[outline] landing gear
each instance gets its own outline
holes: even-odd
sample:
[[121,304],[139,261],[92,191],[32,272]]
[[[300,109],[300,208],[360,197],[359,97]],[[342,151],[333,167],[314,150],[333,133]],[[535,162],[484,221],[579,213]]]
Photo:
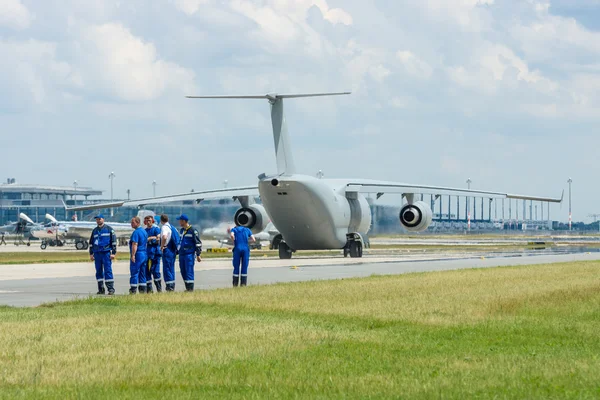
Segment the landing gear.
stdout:
[[89,245],[87,241],[83,240],[82,240],[75,242],[75,246],[77,250],[84,250],[88,249]]
[[279,258],[282,259],[291,259],[292,257],[292,251],[290,247],[286,243],[282,241],[283,242],[280,242],[278,247],[279,253]]
[[42,241],[41,245],[40,246],[41,250],[45,250],[46,249],[48,245],[46,241]]
[[344,248],[344,257],[358,258],[362,258],[363,252],[364,242],[362,236],[358,233],[347,234],[347,242]]

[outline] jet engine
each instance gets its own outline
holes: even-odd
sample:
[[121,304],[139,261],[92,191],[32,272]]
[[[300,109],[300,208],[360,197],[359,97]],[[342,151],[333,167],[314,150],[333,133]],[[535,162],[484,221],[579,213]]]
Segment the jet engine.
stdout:
[[431,208],[424,202],[420,201],[411,204],[404,205],[400,211],[399,218],[402,225],[408,232],[420,232],[425,230],[431,224],[433,216]]
[[270,219],[263,206],[258,204],[254,204],[249,206],[238,209],[234,216],[234,220],[237,225],[243,226],[248,228],[254,233],[258,233],[264,230],[270,221]]

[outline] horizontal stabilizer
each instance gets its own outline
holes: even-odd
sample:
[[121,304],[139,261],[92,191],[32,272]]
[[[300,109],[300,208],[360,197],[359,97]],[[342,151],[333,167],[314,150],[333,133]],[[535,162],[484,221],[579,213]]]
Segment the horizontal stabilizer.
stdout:
[[271,100],[293,98],[320,97],[329,96],[348,95],[352,92],[329,92],[327,93],[321,93],[299,94],[279,94],[273,93],[262,95],[229,95],[195,96],[186,96],[186,98],[195,99],[264,99]]

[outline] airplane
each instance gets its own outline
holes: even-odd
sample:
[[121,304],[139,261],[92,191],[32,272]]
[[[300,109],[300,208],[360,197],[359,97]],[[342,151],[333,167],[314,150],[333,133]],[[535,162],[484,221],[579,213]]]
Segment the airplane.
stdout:
[[[58,221],[51,214],[46,214],[45,218],[50,221],[48,224],[31,230],[31,236],[42,240],[40,247],[43,251],[49,246],[57,246],[61,247],[65,244],[67,240],[74,240],[76,249],[79,250],[85,250],[89,248],[89,239],[92,231],[97,225],[95,221]],[[133,230],[129,223],[121,223],[107,222],[114,230],[121,245],[130,237]]]
[[[232,247],[234,244],[231,239],[229,233],[230,230],[236,223],[222,223],[215,227],[205,229],[202,231],[202,235],[214,238],[222,245]],[[251,248],[256,249],[262,249],[264,241],[268,243],[271,248],[272,246],[272,239],[279,233],[272,223],[268,223],[263,231],[253,234],[257,241],[250,244]]]
[[[345,256],[362,257],[365,244],[364,235],[369,232],[372,215],[365,195],[376,194],[378,199],[385,194],[400,194],[403,198],[403,204],[399,214],[399,223],[409,232],[422,232],[432,223],[432,209],[419,197],[425,194],[459,194],[501,199],[505,198],[560,203],[563,199],[511,194],[506,193],[362,179],[327,179],[296,173],[284,111],[284,99],[347,95],[351,92],[332,93],[290,94],[284,95],[273,93],[262,95],[240,96],[186,96],[193,99],[252,99],[267,100],[270,105],[271,118],[277,168],[277,173],[272,175],[263,173],[258,176],[258,185],[245,187],[209,190],[191,193],[93,205],[71,208],[75,211],[126,206],[137,207],[173,201],[194,200],[199,203],[203,200],[229,197],[240,202],[241,208],[234,214],[234,220],[256,233],[265,229],[268,221],[272,221],[280,232],[272,242],[278,246],[280,259],[290,259],[296,250],[343,249]],[[253,198],[259,194],[263,205],[254,204]]]
[[43,225],[32,221],[25,213],[19,213],[19,221],[5,225],[0,227],[0,233],[9,235],[7,238],[5,235],[5,239],[11,238],[15,239],[14,245],[23,244],[30,245],[30,242],[25,243],[22,238],[26,238],[31,239],[31,230],[38,228]]

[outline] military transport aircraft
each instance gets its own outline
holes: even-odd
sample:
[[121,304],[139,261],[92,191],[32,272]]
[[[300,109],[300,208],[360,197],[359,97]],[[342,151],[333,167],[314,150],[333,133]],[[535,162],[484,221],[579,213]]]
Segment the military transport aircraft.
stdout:
[[[435,186],[360,179],[321,179],[308,175],[298,174],[294,164],[284,112],[284,99],[344,95],[350,92],[336,93],[294,94],[287,95],[273,94],[250,96],[188,96],[188,98],[207,99],[266,99],[270,104],[271,117],[277,167],[277,174],[271,175],[262,174],[258,176],[258,185],[243,187],[211,190],[175,195],[128,201],[123,201],[72,208],[74,211],[125,206],[142,207],[152,204],[174,201],[215,199],[229,197],[238,200],[242,207],[233,215],[236,222],[257,232],[264,230],[268,222],[272,221],[281,234],[277,239],[280,259],[289,259],[295,250],[343,249],[345,254],[354,257],[361,257],[364,244],[363,235],[369,231],[372,217],[365,194],[377,194],[378,198],[387,193],[401,194],[406,201],[399,214],[400,224],[408,231],[416,232],[426,230],[432,221],[432,211],[429,205],[419,199],[421,194],[459,194],[483,196],[490,198],[507,198],[560,203],[562,198],[551,198]],[[259,194],[262,204],[255,204],[253,198]]]

